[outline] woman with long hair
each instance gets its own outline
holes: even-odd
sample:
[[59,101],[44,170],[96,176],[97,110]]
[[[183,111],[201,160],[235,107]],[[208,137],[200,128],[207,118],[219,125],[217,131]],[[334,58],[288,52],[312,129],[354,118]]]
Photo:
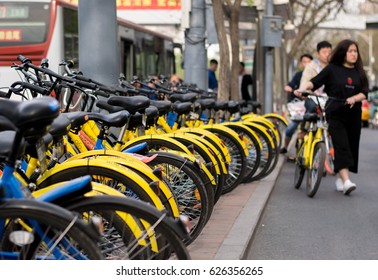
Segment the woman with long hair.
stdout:
[[[356,184],[351,181],[349,176],[349,172],[358,173],[358,167],[359,146],[361,130],[361,101],[367,98],[369,86],[367,76],[364,70],[357,42],[349,39],[345,39],[338,43],[338,44],[331,54],[328,65],[316,76],[294,93],[300,97],[302,91],[311,90],[315,90],[324,84],[324,91],[327,95],[337,99],[328,99],[325,108],[327,120],[329,124],[329,131],[334,145],[335,155],[334,169],[338,176],[336,183],[336,189],[348,196],[352,191],[356,190]],[[342,102],[337,100],[345,100]]]

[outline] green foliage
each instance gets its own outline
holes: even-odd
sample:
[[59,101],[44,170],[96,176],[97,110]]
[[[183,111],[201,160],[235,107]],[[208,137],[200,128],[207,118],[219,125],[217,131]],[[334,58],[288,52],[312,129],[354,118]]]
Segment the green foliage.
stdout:
[[253,6],[254,4],[254,0],[245,0],[246,4],[249,6]]

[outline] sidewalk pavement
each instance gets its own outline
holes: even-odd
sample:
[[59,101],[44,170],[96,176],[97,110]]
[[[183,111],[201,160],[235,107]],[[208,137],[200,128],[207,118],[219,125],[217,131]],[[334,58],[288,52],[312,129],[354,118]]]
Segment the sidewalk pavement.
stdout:
[[193,243],[188,246],[189,252],[193,260],[234,260],[245,259],[251,244],[254,232],[259,222],[260,217],[262,214],[283,164],[286,160],[285,156],[280,155],[277,165],[271,174],[262,180],[246,184],[241,184],[231,192],[221,196],[214,208],[212,215],[210,219],[201,233]]

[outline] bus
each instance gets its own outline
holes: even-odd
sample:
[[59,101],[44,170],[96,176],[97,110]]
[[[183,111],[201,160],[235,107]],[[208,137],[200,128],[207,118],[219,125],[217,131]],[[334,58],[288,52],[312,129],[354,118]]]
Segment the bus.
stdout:
[[[59,71],[59,63],[66,59],[78,59],[79,42],[78,29],[78,6],[62,0],[13,0],[9,1],[0,1],[0,87],[7,87],[13,82],[19,80],[18,74],[11,66],[16,60],[17,56],[21,54],[29,58],[36,64],[40,63],[43,58],[48,58],[50,67],[54,71]],[[175,72],[174,43],[172,38],[147,29],[141,26],[118,17],[118,38],[120,69],[127,79],[131,79],[135,75],[143,78],[153,74],[169,75]]]

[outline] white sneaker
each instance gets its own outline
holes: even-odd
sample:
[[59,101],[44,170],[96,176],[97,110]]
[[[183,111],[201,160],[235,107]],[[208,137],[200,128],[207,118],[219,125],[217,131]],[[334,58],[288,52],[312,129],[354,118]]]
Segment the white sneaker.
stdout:
[[347,195],[348,195],[355,190],[356,190],[356,184],[352,182],[349,179],[344,182],[344,194]]
[[344,190],[344,186],[343,182],[341,178],[338,178],[335,183],[336,185],[336,190],[340,192],[343,192]]

